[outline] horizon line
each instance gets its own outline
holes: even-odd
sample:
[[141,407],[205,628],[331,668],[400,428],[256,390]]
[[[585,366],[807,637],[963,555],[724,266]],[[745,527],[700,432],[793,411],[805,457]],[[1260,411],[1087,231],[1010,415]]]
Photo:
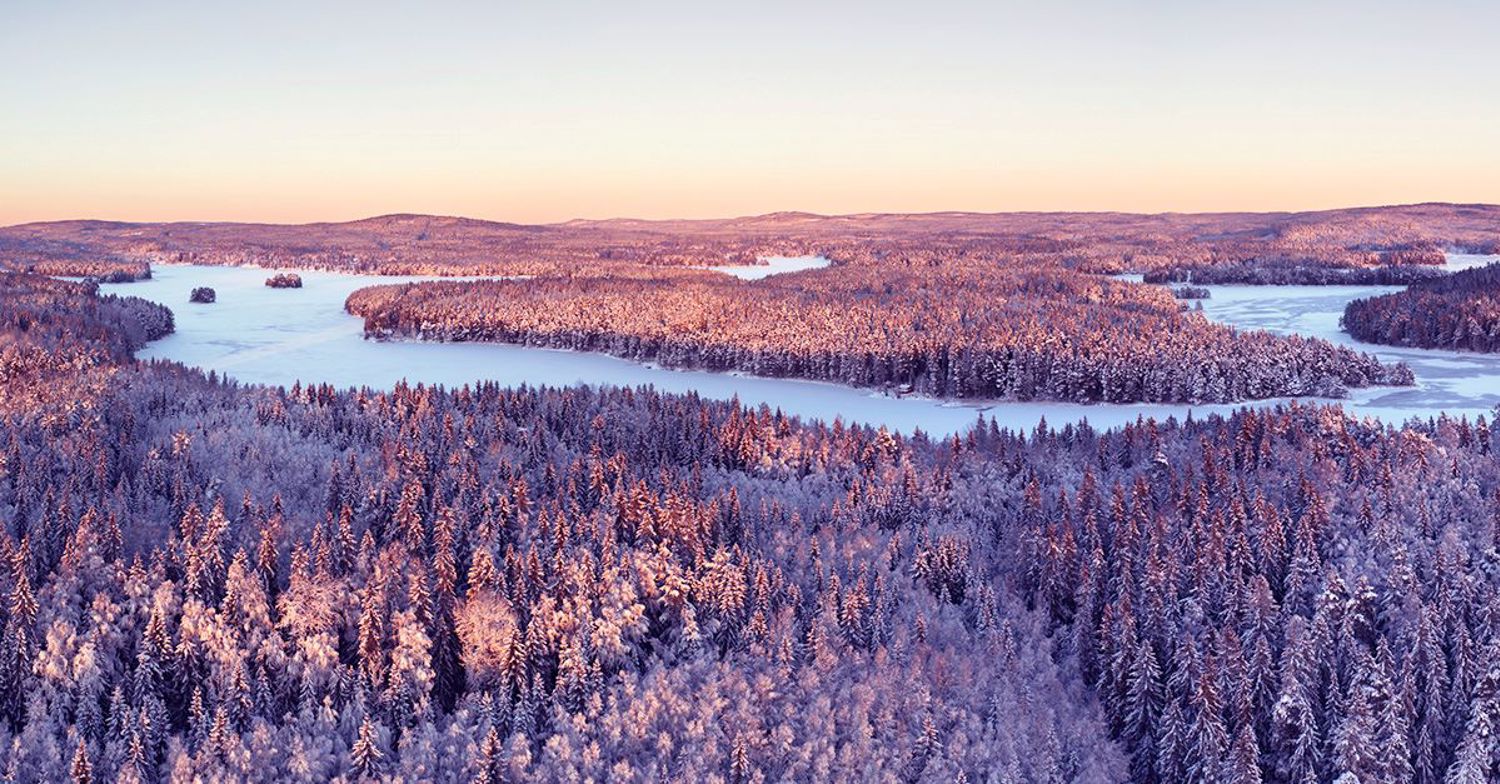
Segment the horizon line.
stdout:
[[523,227],[565,227],[574,224],[637,223],[702,223],[747,221],[783,216],[826,220],[895,217],[928,217],[951,216],[990,217],[1012,215],[1113,215],[1146,217],[1251,215],[1258,216],[1279,216],[1436,206],[1462,208],[1500,208],[1500,202],[1462,202],[1428,200],[1415,202],[1354,205],[1302,210],[1172,210],[1150,211],[1110,210],[937,210],[910,212],[876,211],[841,213],[823,213],[801,210],[776,210],[767,212],[715,217],[639,218],[624,215],[604,218],[575,217],[556,221],[529,223],[501,219],[452,214],[411,212],[390,212],[342,220],[322,220],[295,222],[244,220],[199,220],[177,219],[139,221],[84,217],[28,221],[0,226],[1,230],[75,223],[108,224],[122,226],[192,225],[197,226],[265,226],[302,227],[344,225],[388,219],[413,218],[456,220]]

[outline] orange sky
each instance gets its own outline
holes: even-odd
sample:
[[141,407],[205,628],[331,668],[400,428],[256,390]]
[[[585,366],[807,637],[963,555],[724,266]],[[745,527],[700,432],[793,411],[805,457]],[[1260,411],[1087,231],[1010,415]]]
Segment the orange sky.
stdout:
[[180,0],[138,4],[71,3],[16,10],[0,33],[0,224],[80,217],[138,220],[339,220],[392,212],[430,212],[532,222],[582,217],[706,217],[795,209],[823,212],[1044,209],[1161,211],[1301,209],[1432,200],[1500,202],[1500,77],[1487,36],[1500,20],[1493,4],[1271,3],[1241,9],[1201,3],[921,4],[766,4],[726,11],[672,2],[617,8],[564,3],[547,10],[493,8],[491,4],[272,3],[227,15]]

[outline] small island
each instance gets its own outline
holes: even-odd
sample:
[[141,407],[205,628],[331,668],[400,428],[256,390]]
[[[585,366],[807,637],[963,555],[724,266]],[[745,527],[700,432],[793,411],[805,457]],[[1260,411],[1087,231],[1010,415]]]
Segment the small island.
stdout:
[[210,304],[216,302],[216,293],[214,289],[209,287],[197,287],[192,290],[190,296],[189,301],[193,303]]
[[1173,296],[1178,299],[1206,299],[1210,297],[1210,290],[1204,287],[1189,285],[1183,285],[1172,289]]
[[301,288],[303,284],[299,274],[291,273],[279,273],[266,279],[265,286],[272,288]]

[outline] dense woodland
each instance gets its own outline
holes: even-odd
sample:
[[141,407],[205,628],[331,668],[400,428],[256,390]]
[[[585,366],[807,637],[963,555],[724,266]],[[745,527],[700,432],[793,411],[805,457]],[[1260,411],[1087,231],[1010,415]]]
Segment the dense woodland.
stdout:
[[[10,780],[565,781],[951,780],[1000,774],[1016,780],[1117,781],[1127,769],[1099,710],[1043,633],[1043,619],[997,582],[959,603],[944,582],[966,568],[943,538],[974,526],[956,506],[936,529],[916,520],[947,505],[936,495],[945,470],[886,433],[840,427],[808,429],[771,413],[640,390],[397,389],[386,393],[237,388],[176,366],[119,361],[82,367],[64,363],[30,369],[5,387],[67,390],[52,398],[5,397],[0,442],[0,588],[5,656],[0,657],[0,772]],[[25,337],[59,341],[94,330],[85,287],[27,307],[57,311]],[[7,280],[0,311],[31,299],[25,280]]]
[[150,341],[171,333],[175,324],[170,309],[135,297],[98,296],[95,284],[71,282],[33,275],[0,272],[0,373],[0,392],[15,394],[23,387],[19,381],[53,369],[82,369],[109,366],[129,360],[131,352]]
[[[1129,214],[1125,213],[948,213],[827,216],[791,212],[721,220],[577,220],[559,224],[527,225],[441,216],[391,215],[350,222],[291,225],[212,223],[131,223],[96,221],[38,223],[0,228],[0,263],[23,269],[35,263],[46,274],[97,274],[110,265],[136,274],[148,263],[193,263],[305,268],[392,274],[485,275],[589,274],[624,267],[660,268],[753,262],[757,256],[819,254],[842,258],[884,253],[896,247],[921,247],[954,257],[979,255],[991,260],[1066,268],[1096,273],[1145,272],[1183,267],[1306,268],[1377,268],[1441,263],[1444,250],[1500,254],[1500,208],[1492,205],[1420,204],[1296,213]],[[78,272],[59,271],[68,260],[79,266]]]
[[137,300],[99,300],[88,286],[5,275],[0,310],[7,350],[51,359],[11,366],[0,399],[0,748],[9,781],[723,781],[837,780],[1079,782],[1488,782],[1500,775],[1500,553],[1500,463],[1487,422],[1438,420],[1395,429],[1353,421],[1334,408],[1296,407],[1183,424],[1144,422],[1106,434],[1083,427],[1009,434],[984,423],[949,441],[787,419],[774,412],[643,390],[242,388],[169,364],[128,360],[157,310]]
[[1500,264],[1458,272],[1439,280],[1412,286],[1401,292],[1353,301],[1346,306],[1342,321],[1344,328],[1356,338],[1364,341],[1394,345],[1493,352],[1500,351]]
[[[1231,264],[1172,267],[1150,271],[1143,275],[1145,283],[1190,283],[1202,285],[1242,284],[1255,285],[1408,285],[1444,277],[1448,272],[1435,266],[1417,266],[1413,264],[1397,266],[1347,267],[1262,264],[1258,263],[1235,263]],[[1436,260],[1422,263],[1442,264],[1443,258],[1440,253]]]
[[1293,395],[1343,396],[1347,387],[1411,383],[1409,371],[1321,340],[1237,331],[1183,310],[1170,291],[1044,267],[1001,267],[984,258],[967,259],[914,250],[871,259],[855,257],[828,268],[746,282],[710,273],[641,277],[545,277],[508,281],[439,282],[366,288],[348,298],[348,311],[364,317],[366,336],[461,341],[499,341],[600,352],[677,367],[743,371],[766,376],[791,376],[950,397],[1064,400],[1082,402],[1220,402]]

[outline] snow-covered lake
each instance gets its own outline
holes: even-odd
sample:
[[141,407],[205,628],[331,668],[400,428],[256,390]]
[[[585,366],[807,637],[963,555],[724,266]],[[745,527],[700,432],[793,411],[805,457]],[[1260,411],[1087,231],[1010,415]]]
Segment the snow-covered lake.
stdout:
[[[176,317],[176,332],[138,351],[138,357],[168,359],[223,374],[242,382],[288,386],[295,382],[388,388],[401,380],[455,386],[487,379],[507,385],[652,385],[666,392],[692,392],[714,399],[738,398],[747,405],[765,405],[804,417],[884,425],[906,433],[918,428],[937,435],[959,432],[974,424],[980,407],[915,398],[898,398],[835,384],[660,368],[604,355],[498,344],[365,341],[362,336],[362,320],[343,312],[344,301],[351,292],[369,285],[423,280],[419,277],[377,277],[299,270],[305,286],[299,289],[270,289],[263,282],[277,270],[187,265],[154,265],[152,280],[101,286],[102,291],[142,297],[169,306]],[[1035,422],[1044,413],[1051,418],[1055,404],[1029,404],[1016,410],[1017,417]],[[209,305],[189,304],[188,293],[196,286],[214,287],[218,301]]]
[[[906,433],[919,429],[936,436],[966,430],[982,414],[1008,428],[1032,429],[1042,418],[1054,426],[1085,420],[1102,429],[1145,418],[1232,412],[1243,405],[1083,405],[1048,402],[958,402],[894,396],[829,383],[666,369],[602,355],[497,344],[365,341],[361,320],[342,311],[345,298],[361,286],[422,280],[417,277],[376,277],[301,270],[302,289],[270,289],[263,283],[275,270],[158,264],[150,281],[100,287],[115,293],[139,296],[170,306],[176,315],[177,332],[144,348],[138,356],[173,360],[220,373],[245,383],[289,385],[295,382],[388,388],[400,380],[455,386],[486,379],[509,385],[652,385],[661,390],[767,406],[803,417],[881,425]],[[1338,319],[1348,300],[1396,290],[1377,286],[1303,287],[1213,286],[1204,307],[1207,316],[1232,325],[1321,336],[1412,365],[1418,379],[1417,387],[1356,390],[1346,405],[1354,412],[1396,422],[1445,410],[1456,415],[1488,414],[1500,400],[1500,356],[1358,345],[1338,329]],[[189,304],[188,293],[196,285],[215,288],[219,301],[209,305]]]
[[1479,267],[1500,262],[1500,255],[1488,255],[1447,253],[1445,267],[1452,271],[1457,271]]
[[1454,416],[1492,416],[1496,405],[1500,405],[1500,355],[1465,352],[1390,347],[1356,341],[1338,326],[1344,307],[1350,300],[1399,291],[1400,286],[1211,286],[1211,298],[1203,301],[1204,313],[1211,319],[1249,329],[1263,329],[1277,333],[1316,336],[1372,354],[1385,361],[1407,363],[1416,375],[1416,387],[1379,387],[1353,390],[1344,407],[1352,412],[1398,423],[1414,416],[1434,415],[1443,410]]
[[[1261,286],[1228,285],[1211,287],[1211,298],[1203,302],[1205,314],[1214,320],[1249,329],[1263,329],[1277,333],[1316,336],[1372,354],[1387,362],[1404,362],[1412,368],[1417,381],[1415,387],[1397,388],[1383,387],[1354,390],[1344,406],[1350,411],[1394,422],[1445,412],[1454,416],[1492,416],[1500,400],[1500,354],[1391,347],[1357,341],[1340,328],[1340,318],[1348,301],[1400,291],[1402,286]],[[1449,254],[1447,267],[1455,271],[1500,263],[1500,255]]]
[[704,268],[733,276],[745,280],[757,280],[774,275],[828,267],[832,261],[822,256],[803,256],[795,257],[769,256],[761,259],[764,263],[756,265],[734,265],[712,266]]

